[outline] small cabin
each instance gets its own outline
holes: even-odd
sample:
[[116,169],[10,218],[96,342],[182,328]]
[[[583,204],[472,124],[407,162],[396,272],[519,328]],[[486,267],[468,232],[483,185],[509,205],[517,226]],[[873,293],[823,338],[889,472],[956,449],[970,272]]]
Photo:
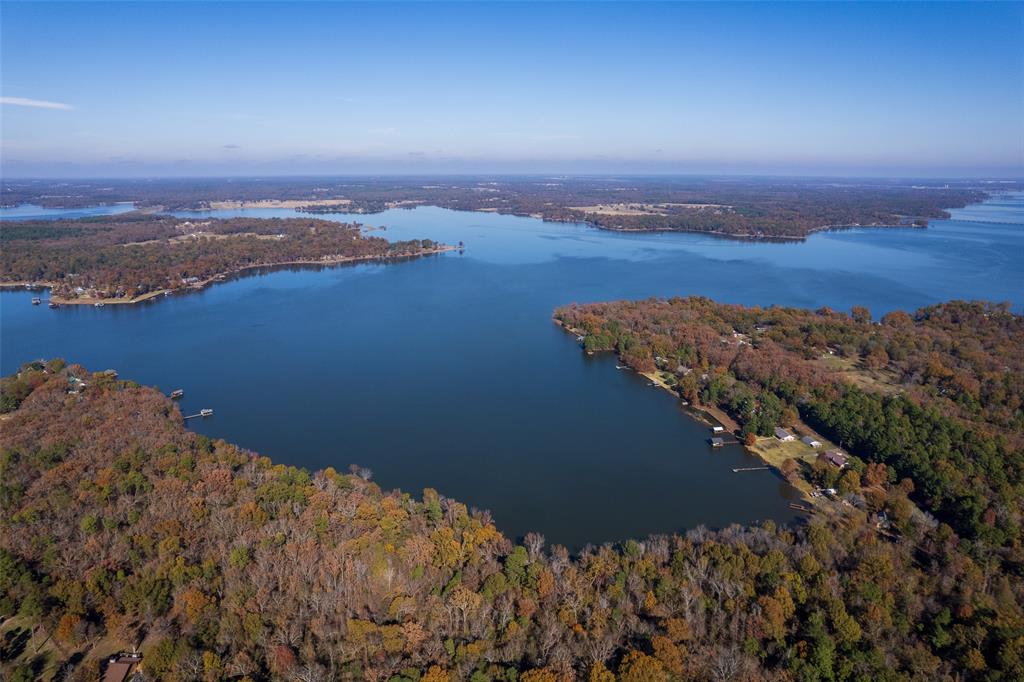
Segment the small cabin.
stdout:
[[801,442],[815,449],[821,448],[822,443],[816,439],[810,436],[805,436],[801,438]]
[[724,432],[724,427],[720,426],[713,426],[711,429],[712,433],[719,434]]
[[724,439],[720,437],[713,437],[709,439],[709,441],[711,446],[715,448],[723,447],[725,443]]
[[774,430],[774,434],[776,438],[780,441],[785,442],[790,442],[795,440],[795,436],[785,429],[777,426]]
[[107,663],[102,680],[105,682],[124,682],[141,661],[142,655],[138,653],[121,653],[110,658]]
[[824,453],[824,457],[829,463],[838,468],[841,469],[845,467],[848,459],[846,454],[839,450],[835,449],[834,450],[830,450]]

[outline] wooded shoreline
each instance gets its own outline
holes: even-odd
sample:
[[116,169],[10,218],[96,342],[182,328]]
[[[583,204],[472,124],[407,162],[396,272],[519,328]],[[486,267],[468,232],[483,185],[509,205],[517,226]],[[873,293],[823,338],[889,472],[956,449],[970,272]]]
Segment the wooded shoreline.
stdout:
[[[295,266],[307,267],[320,266],[332,266],[371,261],[385,261],[404,260],[454,251],[460,248],[456,246],[441,245],[414,253],[389,255],[373,254],[335,258],[324,260],[296,260],[268,263],[244,265],[211,276],[199,282],[178,287],[155,290],[132,298],[114,297],[107,298],[87,297],[66,298],[51,295],[50,301],[59,305],[95,305],[99,303],[106,305],[130,305],[140,303],[176,292],[201,290],[216,283],[249,270]],[[18,281],[16,282],[0,282],[0,288],[53,289],[57,284],[53,282],[43,281]]]

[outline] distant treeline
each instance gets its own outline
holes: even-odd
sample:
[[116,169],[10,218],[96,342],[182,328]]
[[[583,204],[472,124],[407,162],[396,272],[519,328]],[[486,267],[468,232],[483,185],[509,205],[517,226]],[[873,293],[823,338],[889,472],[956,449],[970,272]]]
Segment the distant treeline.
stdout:
[[55,296],[71,298],[82,293],[94,298],[133,297],[155,291],[179,288],[217,275],[252,266],[297,262],[321,263],[351,258],[407,256],[437,247],[431,240],[396,242],[361,235],[359,225],[307,218],[273,219],[184,220],[172,217],[132,213],[115,216],[52,221],[4,222],[0,227],[0,282],[53,282]]
[[[585,221],[606,229],[695,231],[750,238],[798,238],[830,226],[924,224],[930,219],[948,216],[944,209],[979,201],[987,194],[968,185],[918,186],[884,181],[645,177],[531,178],[519,177],[473,177],[347,178],[192,180],[74,182],[6,181],[2,186],[4,204],[28,202],[51,206],[77,207],[131,200],[142,206],[161,206],[171,209],[199,209],[215,201],[303,200],[351,199],[344,211],[370,213],[397,206],[430,205],[457,210],[486,210],[518,215],[533,215],[556,221]],[[642,208],[633,212],[582,210],[601,205],[629,205]],[[338,208],[309,205],[306,212],[333,212]]]

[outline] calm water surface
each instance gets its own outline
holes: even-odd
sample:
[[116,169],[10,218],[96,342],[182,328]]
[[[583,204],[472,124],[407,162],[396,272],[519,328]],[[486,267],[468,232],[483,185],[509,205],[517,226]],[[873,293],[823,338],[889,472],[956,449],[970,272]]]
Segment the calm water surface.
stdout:
[[0,221],[7,220],[44,220],[67,219],[118,214],[133,210],[135,204],[125,202],[108,205],[82,208],[47,208],[32,204],[25,204],[13,207],[0,208]]
[[[951,298],[1010,299],[1018,312],[1024,299],[1024,195],[1009,195],[955,212],[953,220],[935,222],[929,229],[862,229],[813,235],[807,242],[778,244],[738,242],[684,234],[624,234],[516,217],[421,208],[366,216],[331,215],[323,217],[388,226],[376,234],[392,239],[423,237],[466,244],[466,251],[391,265],[368,264],[319,270],[291,270],[247,276],[206,290],[138,306],[66,307],[56,311],[30,305],[28,292],[0,293],[0,362],[4,373],[33,358],[63,356],[94,369],[117,368],[124,377],[186,392],[182,410],[214,407],[215,417],[190,423],[196,430],[241,444],[281,462],[313,468],[367,465],[382,486],[417,493],[425,486],[493,513],[500,528],[515,537],[533,529],[572,547],[652,533],[765,519],[789,520],[794,491],[769,472],[732,473],[732,467],[757,465],[738,445],[711,451],[706,427],[688,418],[671,396],[616,368],[612,356],[588,357],[550,321],[552,309],[565,303],[701,293],[724,302],[839,308],[866,304],[877,315],[896,308],[910,309]],[[295,216],[291,210],[239,210],[181,216]]]

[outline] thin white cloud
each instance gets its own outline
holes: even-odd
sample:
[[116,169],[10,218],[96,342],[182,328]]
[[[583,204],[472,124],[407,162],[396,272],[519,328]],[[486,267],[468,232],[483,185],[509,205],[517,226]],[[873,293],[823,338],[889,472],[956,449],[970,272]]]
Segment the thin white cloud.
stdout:
[[505,138],[520,138],[532,141],[543,142],[581,140],[581,136],[576,134],[556,133],[540,133],[518,132],[497,132],[494,136]]
[[61,110],[71,110],[75,109],[71,105],[63,103],[32,99],[28,98],[12,97],[0,97],[0,104],[37,108]]

